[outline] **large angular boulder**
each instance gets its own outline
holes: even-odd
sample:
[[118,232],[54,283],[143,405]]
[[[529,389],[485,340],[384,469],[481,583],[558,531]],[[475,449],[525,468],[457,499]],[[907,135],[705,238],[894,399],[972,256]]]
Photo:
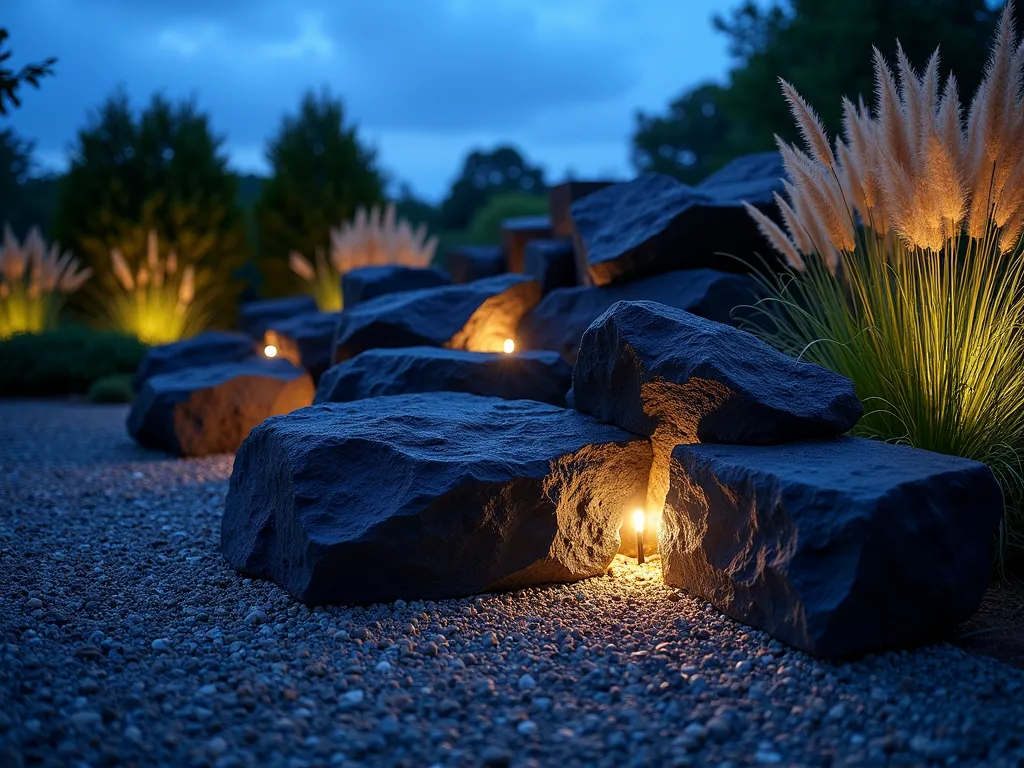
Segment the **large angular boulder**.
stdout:
[[610,307],[619,301],[651,300],[682,309],[719,322],[728,323],[737,307],[752,304],[758,298],[758,286],[751,277],[705,269],[670,272],[621,285],[602,287],[579,287],[559,289],[550,292],[524,318],[519,328],[517,340],[522,348],[556,350],[570,363],[575,363],[581,338],[589,326]]
[[255,340],[260,341],[269,327],[274,323],[296,316],[316,312],[318,308],[315,299],[308,295],[301,295],[288,297],[253,301],[243,304],[239,312],[239,326],[241,331]]
[[710,193],[713,197],[746,200],[752,204],[769,206],[774,205],[774,193],[784,191],[780,180],[788,178],[779,151],[767,151],[742,155],[708,176],[695,187],[698,189]]
[[173,372],[187,368],[222,363],[238,362],[254,356],[256,352],[256,345],[250,337],[241,333],[221,331],[207,331],[190,338],[168,344],[156,346],[149,349],[135,372],[133,382],[135,391],[139,392],[147,380],[153,376]]
[[513,354],[478,352],[432,347],[412,347],[368,350],[329,369],[319,381],[315,402],[341,402],[391,395],[447,391],[510,399],[526,399],[564,406],[566,393],[571,385],[572,369],[556,352],[530,351]]
[[500,275],[508,272],[508,264],[502,247],[494,245],[467,245],[454,248],[447,254],[445,266],[454,284],[465,284],[489,277]]
[[334,363],[342,362],[368,349],[419,346],[438,346],[475,351],[501,351],[507,338],[515,338],[521,317],[539,301],[540,289],[537,283],[522,275],[506,274],[469,283],[381,296],[341,313],[334,348]]
[[747,263],[774,268],[779,260],[743,207],[743,200],[750,200],[768,215],[777,219],[778,212],[769,195],[764,200],[764,191],[782,191],[782,180],[776,175],[736,182],[738,169],[720,181],[711,180],[693,188],[663,174],[647,173],[634,180],[597,191],[572,204],[574,248],[581,278],[597,286],[634,280],[645,275],[678,269],[710,267],[726,271],[748,271]]
[[851,380],[827,369],[786,356],[749,333],[657,302],[617,302],[585,332],[572,377],[575,408],[632,432],[651,436],[654,454],[648,502],[652,510],[660,510],[668,485],[669,456],[676,445],[687,443],[771,444],[839,435],[852,428],[864,412]]
[[306,604],[368,604],[405,599],[440,599],[553,582],[568,582],[603,573],[619,548],[619,529],[624,513],[644,495],[650,451],[647,441],[573,411],[527,400],[510,401],[458,393],[434,393],[374,398],[351,403],[323,403],[265,422],[254,430],[236,455],[222,523],[221,549],[231,566],[247,574],[273,581]]
[[814,655],[836,658],[936,640],[976,611],[989,582],[993,546],[1002,511],[1001,491],[989,468],[976,462],[875,441],[846,437],[774,446],[680,445],[672,452],[671,482],[661,527],[661,556],[665,580],[706,600],[725,613]]
[[540,239],[549,239],[551,235],[551,222],[549,216],[530,216],[507,219],[502,221],[502,246],[508,265],[508,271],[516,273],[524,273],[525,259],[525,248],[530,241]]
[[528,242],[525,247],[524,258],[524,273],[536,280],[541,287],[542,294],[547,294],[552,290],[560,288],[575,287],[577,283],[576,269],[571,238],[561,239],[538,239]]
[[552,236],[558,238],[571,238],[573,233],[571,213],[571,207],[573,203],[589,194],[612,185],[617,182],[603,181],[568,181],[554,186],[549,189],[549,213],[551,224]]
[[276,347],[278,356],[306,369],[316,382],[332,363],[332,357],[334,338],[342,313],[338,312],[328,313],[314,312],[272,323],[265,334],[265,342]]
[[128,432],[140,444],[181,456],[199,456],[236,451],[252,428],[270,416],[286,413],[311,404],[315,390],[312,380],[306,372],[284,360],[269,360],[256,358],[248,361],[189,368],[152,377],[147,380],[132,405],[127,421]]
[[448,275],[439,270],[431,268],[420,268],[397,265],[380,265],[357,268],[349,271],[342,276],[341,282],[343,305],[347,309],[378,296],[405,291],[449,285],[453,282]]

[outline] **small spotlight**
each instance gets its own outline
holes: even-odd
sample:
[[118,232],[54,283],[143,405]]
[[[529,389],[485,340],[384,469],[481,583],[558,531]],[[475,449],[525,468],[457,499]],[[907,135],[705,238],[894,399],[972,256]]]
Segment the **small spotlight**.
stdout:
[[642,509],[636,509],[633,514],[633,521],[636,532],[638,555],[638,564],[645,564],[645,557],[643,539],[643,532],[645,521],[645,511]]
[[512,354],[515,350],[515,343],[513,339],[507,338],[503,344],[503,352],[507,354]]
[[277,356],[278,350],[276,346],[272,345],[267,345],[264,349],[265,356],[269,358],[273,358]]

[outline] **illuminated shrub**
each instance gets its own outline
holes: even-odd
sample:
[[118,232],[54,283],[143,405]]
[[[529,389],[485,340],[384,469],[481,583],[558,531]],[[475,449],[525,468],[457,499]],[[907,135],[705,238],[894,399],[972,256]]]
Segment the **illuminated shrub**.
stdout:
[[38,229],[32,228],[23,243],[19,243],[9,226],[5,226],[2,246],[0,246],[0,338],[6,338],[18,333],[38,333],[55,327],[60,309],[66,296],[78,290],[93,272],[89,269],[81,269],[79,261],[68,252],[61,254],[57,244],[48,249]]
[[[789,178],[788,200],[776,194],[785,229],[748,205],[748,210],[791,268],[780,276],[760,276],[771,294],[759,304],[760,320],[753,329],[781,350],[831,368],[853,379],[867,410],[856,432],[990,464],[1012,501],[1021,499],[1024,446],[1024,270],[1020,243],[1024,220],[1024,47],[1018,46],[1009,4],[1002,16],[984,78],[963,122],[955,78],[951,75],[940,89],[937,50],[919,75],[900,48],[895,77],[877,48],[874,53],[877,102],[873,111],[844,99],[844,136],[831,145],[814,111],[786,81],[781,85],[809,151],[778,142]],[[1004,544],[1024,534],[1020,512],[1010,512],[1004,524]]]
[[111,261],[114,274],[121,288],[103,307],[116,329],[151,344],[166,344],[197,333],[207,323],[207,316],[203,306],[196,301],[194,267],[190,265],[179,270],[177,256],[172,249],[165,258],[160,257],[156,232],[150,230],[145,260],[133,271],[123,253],[115,248],[111,253]]
[[314,296],[321,311],[339,311],[342,307],[341,276],[354,268],[378,265],[398,265],[424,268],[429,267],[437,247],[437,237],[428,237],[425,224],[414,230],[407,220],[397,220],[395,205],[390,203],[382,215],[380,208],[375,205],[369,212],[361,206],[357,211],[354,221],[330,230],[331,248],[329,256],[320,251],[315,254],[313,264],[301,254],[293,251],[290,255],[289,262],[292,271],[311,285],[310,292]]

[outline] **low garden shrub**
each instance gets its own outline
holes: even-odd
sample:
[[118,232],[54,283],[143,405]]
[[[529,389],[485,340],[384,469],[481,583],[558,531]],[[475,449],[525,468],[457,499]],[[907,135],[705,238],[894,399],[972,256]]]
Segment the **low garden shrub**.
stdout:
[[785,230],[752,207],[747,208],[791,268],[781,275],[761,274],[769,296],[758,305],[766,321],[752,328],[781,350],[850,376],[867,410],[856,431],[869,436],[988,463],[1000,480],[1009,506],[1001,532],[1004,555],[1024,545],[1024,284],[1021,234],[1024,229],[1024,47],[1018,47],[1007,3],[983,81],[963,122],[955,79],[951,75],[940,90],[937,50],[922,74],[916,72],[900,48],[897,79],[876,48],[875,57],[877,104],[874,113],[845,99],[845,132],[833,149],[814,111],[789,84],[782,86],[809,152],[778,142],[790,179],[788,201],[777,195]]
[[129,373],[118,373],[103,377],[94,381],[87,391],[87,399],[94,403],[129,403],[134,399],[133,374]]
[[118,333],[97,331],[82,327],[69,327],[37,334],[19,334],[0,342],[0,396],[54,396],[86,393],[97,380],[116,374],[133,374],[146,352],[147,346],[134,337]]

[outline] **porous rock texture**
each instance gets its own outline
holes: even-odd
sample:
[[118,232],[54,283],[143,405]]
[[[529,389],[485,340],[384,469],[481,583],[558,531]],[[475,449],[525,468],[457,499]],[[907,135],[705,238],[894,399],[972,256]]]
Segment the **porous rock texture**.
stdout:
[[276,345],[280,357],[306,369],[316,382],[327,368],[331,365],[334,338],[342,312],[323,313],[313,312],[271,323],[265,336],[265,342]]
[[343,305],[347,309],[378,296],[406,291],[452,284],[451,278],[445,273],[437,269],[412,267],[392,264],[362,267],[350,270],[341,277]]
[[241,361],[251,357],[256,353],[256,343],[248,336],[241,333],[221,331],[207,331],[190,338],[167,344],[151,347],[146,353],[135,373],[133,381],[134,388],[137,393],[149,378],[155,375],[169,373],[187,368],[222,363],[228,363]]
[[540,289],[537,283],[522,275],[505,274],[468,283],[381,296],[343,312],[339,320],[334,347],[334,363],[342,362],[368,349],[422,346],[434,346],[475,351],[501,351],[506,339],[515,337],[521,319],[540,299]]
[[617,302],[585,332],[572,377],[575,408],[600,420],[639,434],[651,435],[654,457],[648,500],[650,510],[660,510],[668,487],[668,459],[675,445],[690,443],[770,444],[838,435],[852,429],[864,411],[850,379],[822,367],[786,356],[747,332],[656,302]]
[[578,270],[584,282],[600,285],[630,281],[648,274],[678,269],[710,267],[727,271],[748,271],[750,262],[761,268],[774,268],[779,260],[742,205],[746,200],[773,218],[780,216],[770,193],[784,190],[780,163],[769,163],[762,155],[741,157],[697,186],[689,186],[661,173],[647,173],[633,180],[593,192],[572,204],[573,237]]
[[253,301],[243,304],[239,312],[239,326],[241,331],[256,341],[260,341],[269,327],[274,323],[296,316],[316,312],[318,307],[314,298],[308,295],[294,296]]
[[329,369],[319,381],[315,402],[347,402],[371,397],[441,391],[459,392],[506,399],[526,399],[564,406],[566,392],[571,387],[572,369],[556,352],[532,351],[512,354],[479,352],[432,347],[370,349]]
[[719,322],[728,323],[741,307],[752,304],[758,297],[757,285],[751,277],[708,269],[695,269],[670,272],[619,285],[600,287],[578,287],[557,289],[550,292],[523,318],[518,331],[517,342],[523,348],[556,350],[570,363],[575,363],[582,337],[587,328],[610,307],[618,301],[650,300],[676,307]]
[[249,361],[190,368],[150,377],[133,402],[127,421],[128,433],[142,445],[182,456],[199,456],[236,451],[251,429],[269,416],[286,413],[311,404],[315,390],[311,376],[285,360],[255,359]]
[[264,422],[250,434],[236,456],[222,525],[221,548],[230,564],[242,572],[273,581],[305,603],[369,604],[400,599],[439,599],[488,591],[572,581],[603,573],[618,551],[621,516],[645,494],[651,451],[647,441],[573,411],[531,401],[512,401],[455,393],[432,393],[368,399],[352,403],[324,403]]
[[976,462],[871,440],[844,437],[771,446],[680,445],[672,452],[669,488],[661,528],[661,557],[666,581],[709,601],[721,611],[814,655],[836,658],[936,640],[975,612],[989,583],[993,547],[1002,512],[1001,491],[989,467]]

